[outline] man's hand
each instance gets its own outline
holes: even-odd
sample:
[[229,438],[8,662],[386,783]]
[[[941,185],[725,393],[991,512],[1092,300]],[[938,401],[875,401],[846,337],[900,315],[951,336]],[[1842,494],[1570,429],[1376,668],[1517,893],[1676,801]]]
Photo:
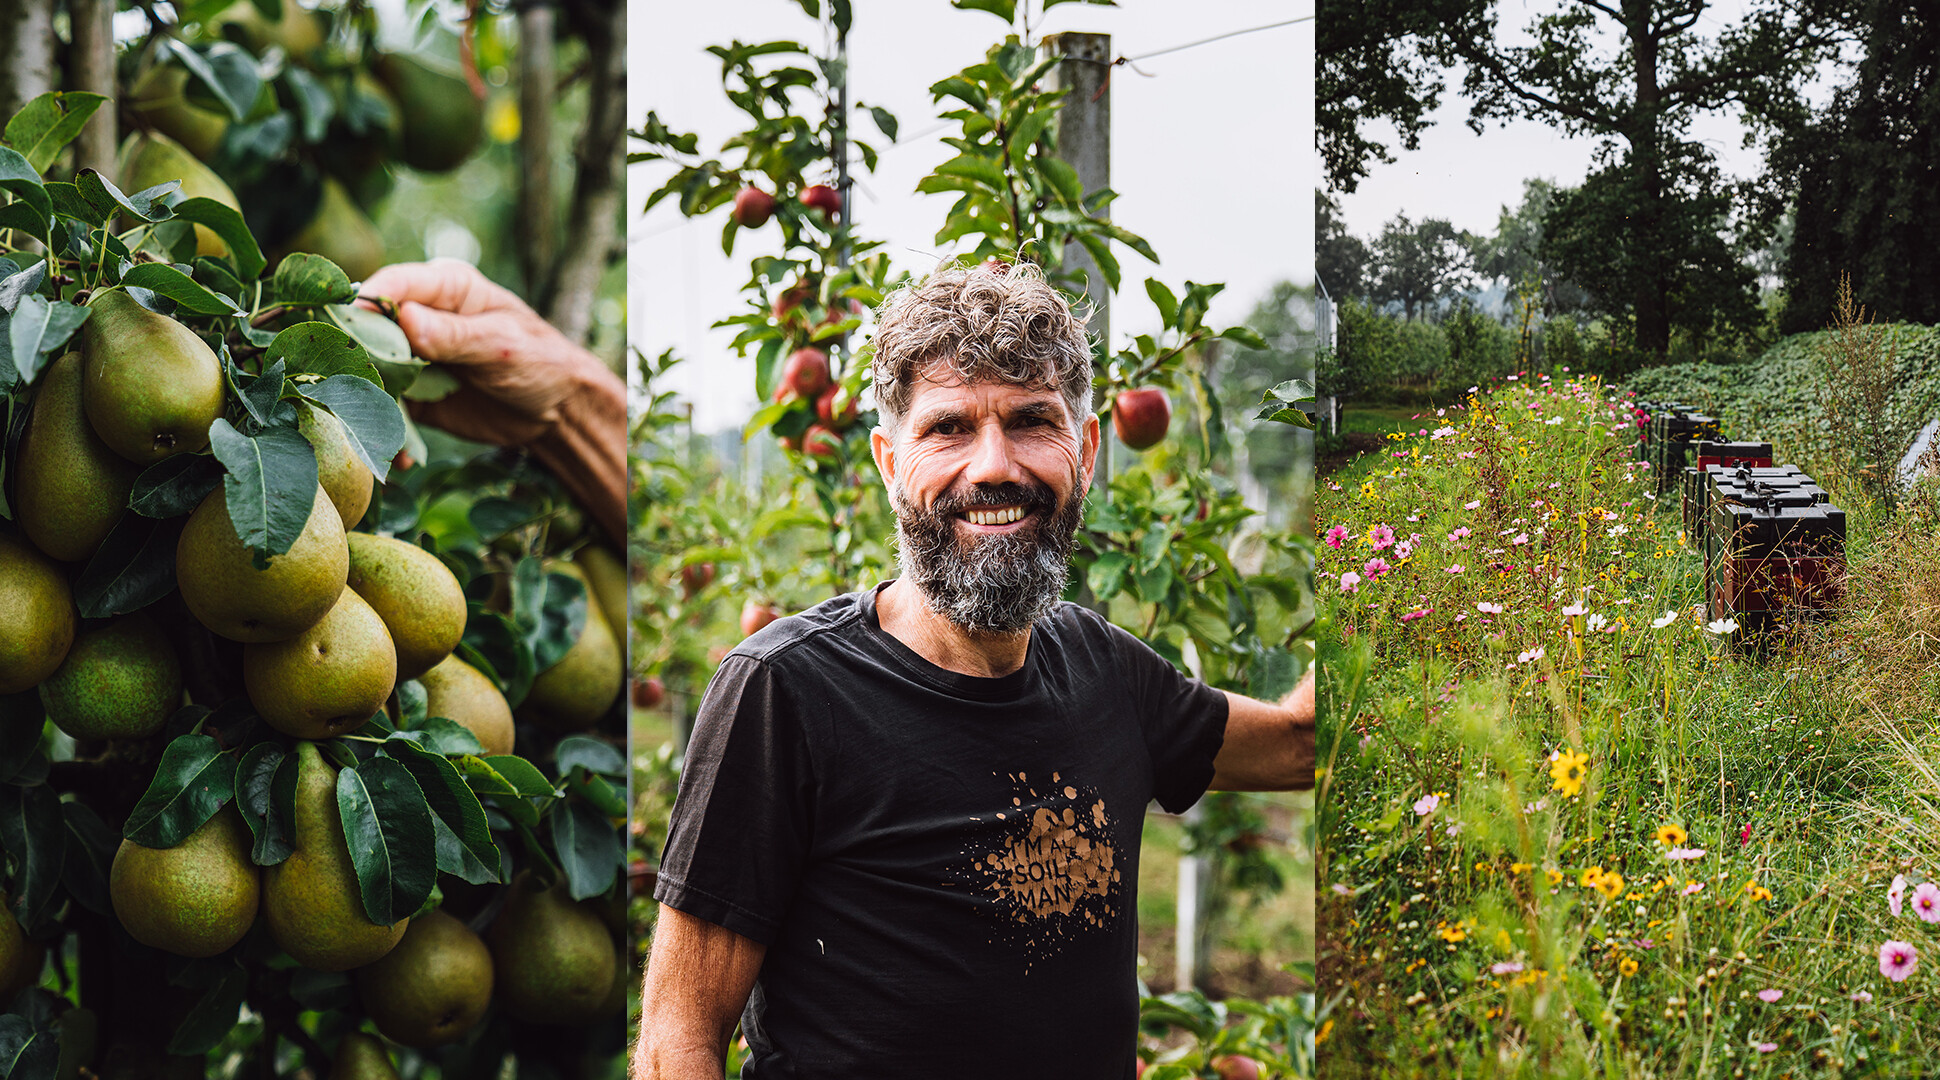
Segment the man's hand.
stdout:
[[1230,711],[1223,742],[1215,761],[1215,774],[1210,786],[1212,790],[1241,791],[1307,790],[1313,788],[1315,768],[1315,672],[1311,670],[1277,706],[1226,691]]
[[726,929],[662,904],[659,908],[650,958],[644,981],[639,1041],[635,1047],[630,1074],[631,1080],[720,1080],[730,1037],[747,1002],[765,956],[765,946]]
[[366,300],[387,299],[397,303],[399,324],[417,356],[447,366],[462,386],[441,401],[410,403],[415,419],[468,439],[500,445],[529,445],[616,541],[624,538],[625,490],[625,387],[594,354],[570,342],[514,294],[484,277],[475,267],[453,258],[383,267],[361,286]]

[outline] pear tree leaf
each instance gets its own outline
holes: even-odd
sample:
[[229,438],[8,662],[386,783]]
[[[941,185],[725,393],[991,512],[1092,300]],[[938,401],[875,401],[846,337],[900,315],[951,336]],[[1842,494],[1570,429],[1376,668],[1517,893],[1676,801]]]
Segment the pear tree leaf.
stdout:
[[452,761],[407,739],[393,737],[384,744],[385,752],[393,756],[416,780],[432,812],[458,842],[459,849],[471,856],[469,863],[454,852],[436,854],[438,870],[457,875],[474,885],[501,880],[494,874],[481,880],[467,875],[475,867],[479,870],[499,867],[499,853],[492,839],[484,809],[476,793],[467,784]]
[[53,216],[54,206],[51,196],[42,182],[39,170],[35,169],[26,157],[10,147],[0,146],[0,189],[10,192],[30,206],[42,220]]
[[554,784],[526,759],[512,755],[488,755],[480,759],[514,787],[518,794],[529,797],[555,797],[558,793]]
[[35,260],[30,265],[8,275],[0,283],[0,311],[10,315],[16,310],[21,300],[37,290],[46,277],[47,265],[45,261]]
[[549,580],[537,622],[528,637],[536,671],[544,672],[559,662],[581,637],[588,617],[588,597],[585,587],[578,579],[562,573],[552,572],[547,575]]
[[172,1055],[202,1055],[217,1046],[236,1025],[248,986],[248,974],[240,964],[233,961],[226,965],[222,975],[204,993],[173,1033],[165,1052]]
[[187,272],[173,264],[153,262],[137,264],[121,276],[123,286],[144,288],[173,300],[185,311],[201,315],[246,316],[233,298],[216,293],[191,277]]
[[1131,558],[1126,553],[1114,550],[1103,553],[1090,567],[1087,576],[1087,582],[1094,596],[1101,600],[1109,600],[1122,591],[1126,574],[1131,565]]
[[445,717],[429,717],[423,721],[416,733],[421,736],[418,742],[432,753],[443,755],[483,754],[484,747],[475,734],[468,728],[456,721]]
[[224,480],[227,508],[241,543],[253,550],[258,568],[266,567],[268,558],[288,553],[307,523],[316,497],[318,476],[315,452],[293,425],[268,427],[252,437],[237,431],[226,418],[217,418],[210,427],[210,448],[229,473]]
[[550,830],[554,848],[567,881],[569,894],[577,901],[602,894],[613,886],[624,859],[624,848],[618,831],[607,817],[589,803],[580,799],[572,799],[554,808],[550,818]]
[[117,521],[74,583],[73,596],[79,613],[85,618],[104,618],[140,610],[165,596],[175,588],[175,551],[183,520],[150,518],[137,513],[128,513]]
[[349,436],[352,450],[381,484],[387,480],[392,461],[405,444],[406,426],[401,406],[387,394],[380,383],[357,375],[333,374],[321,382],[302,385],[301,394],[306,400],[324,407],[340,420]]
[[113,915],[109,887],[112,860],[119,846],[119,838],[91,807],[77,800],[59,802],[63,821],[69,835],[61,879],[69,895],[84,907],[98,915],[109,916]]
[[236,798],[238,807],[254,838],[251,854],[252,862],[260,866],[280,864],[293,853],[294,818],[276,798],[279,783],[288,785],[290,799],[289,811],[293,811],[297,758],[287,754],[273,741],[263,741],[245,751],[238,765]]
[[409,679],[399,683],[395,690],[399,705],[398,730],[410,730],[419,727],[426,717],[428,695],[421,681],[417,679]]
[[611,819],[625,818],[628,814],[626,798],[623,792],[615,788],[607,778],[588,772],[583,765],[572,769],[565,783],[566,790],[590,802],[602,814]]
[[165,221],[173,218],[173,210],[166,199],[179,189],[161,185],[131,195],[123,193],[112,181],[94,169],[83,169],[76,175],[75,186],[94,213],[93,222],[106,222],[120,213],[147,223]]
[[210,46],[205,51],[199,50],[176,38],[169,37],[164,39],[182,65],[207,88],[229,114],[232,121],[242,121],[254,105],[261,90],[261,80],[253,60],[246,52],[232,43],[220,42]]
[[287,304],[312,306],[351,303],[356,297],[356,290],[345,272],[327,258],[309,253],[293,253],[284,258],[273,275],[271,285],[276,299]]
[[0,1016],[0,1078],[7,1080],[50,1080],[57,1076],[60,1057],[59,1034],[52,1028],[37,1029],[27,1017],[14,1013]]
[[510,706],[515,708],[522,703],[536,675],[532,653],[514,623],[505,615],[474,601],[468,604],[468,621],[459,647],[465,660],[495,680]]
[[207,735],[191,734],[174,738],[164,750],[151,783],[130,814],[123,831],[124,838],[142,846],[159,849],[176,847],[211,817],[234,795],[237,776],[237,759],[223,753],[217,740]]
[[13,915],[29,935],[43,934],[57,911],[68,840],[57,793],[43,782],[28,786],[13,784],[0,786],[0,850],[4,850],[16,868],[8,901]]
[[337,786],[338,807],[366,915],[377,925],[390,926],[418,911],[436,883],[436,846],[426,796],[408,769],[393,758],[374,757],[339,772]]
[[464,844],[442,818],[433,817],[433,823],[436,833],[437,860],[440,872],[451,874],[471,884],[502,883],[505,879],[503,853],[495,843],[489,845],[488,861],[481,861],[480,856]]
[[[252,377],[246,386],[237,394],[251,418],[259,426],[268,426],[272,421],[286,381],[283,361],[279,359],[272,363],[260,375]],[[222,348],[227,359],[226,343]],[[234,369],[232,363],[226,365]]]
[[144,469],[134,482],[129,499],[129,508],[142,516],[153,518],[171,518],[189,513],[222,482],[224,471],[214,456],[197,453],[181,453],[172,455]]
[[208,197],[192,197],[177,202],[173,208],[175,217],[209,229],[226,244],[242,280],[253,281],[267,265],[267,261],[239,211],[228,205]]
[[590,773],[623,778],[626,773],[626,763],[624,755],[610,744],[591,736],[573,735],[560,740],[555,749],[555,758],[559,772],[563,776],[575,766],[584,766]]
[[381,376],[363,346],[341,328],[326,322],[309,321],[294,324],[279,332],[265,355],[265,361],[284,360],[290,375],[308,374],[331,376],[342,374],[355,375],[381,387]]
[[38,377],[47,353],[64,345],[91,314],[90,308],[62,301],[50,301],[35,293],[22,297],[7,322],[9,345],[16,369],[22,381],[31,384]]
[[485,758],[480,756],[466,755],[452,760],[455,766],[471,788],[483,798],[494,799],[493,805],[516,822],[531,827],[539,822],[539,811],[529,799],[519,794],[517,786]]
[[35,170],[43,173],[51,166],[61,150],[78,135],[86,122],[107,99],[103,95],[79,91],[43,93],[29,102],[6,123],[5,140],[26,158]]
[[1268,346],[1263,337],[1256,331],[1249,327],[1243,326],[1233,326],[1222,331],[1219,336],[1224,339],[1236,342],[1244,348],[1251,350],[1265,350]]

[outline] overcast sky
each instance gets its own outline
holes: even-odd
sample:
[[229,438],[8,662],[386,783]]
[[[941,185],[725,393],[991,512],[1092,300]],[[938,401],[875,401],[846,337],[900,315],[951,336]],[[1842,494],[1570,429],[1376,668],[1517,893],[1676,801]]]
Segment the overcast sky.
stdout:
[[[1208,320],[1218,325],[1240,322],[1276,280],[1312,278],[1312,189],[1317,173],[1312,145],[1314,28],[1308,20],[1137,61],[1138,72],[1119,66],[1111,82],[1113,219],[1148,240],[1162,260],[1158,267],[1118,245],[1125,290],[1113,301],[1112,347],[1157,328],[1158,317],[1142,286],[1153,275],[1181,290],[1185,280],[1227,283]],[[851,121],[859,136],[884,151],[877,174],[858,173],[853,209],[858,235],[886,240],[892,264],[921,274],[947,254],[932,244],[952,197],[914,194],[917,180],[956,152],[941,142],[928,86],[980,59],[1008,30],[994,15],[951,9],[946,0],[857,0],[849,43],[851,100],[887,107],[899,117],[904,142],[891,147],[863,113]],[[710,323],[745,310],[738,292],[750,256],[779,247],[776,228],[741,232],[731,261],[719,249],[725,209],[689,222],[669,199],[642,218],[638,210],[671,171],[663,162],[629,168],[629,324],[632,341],[650,356],[671,347],[688,360],[673,387],[694,401],[696,428],[705,431],[740,425],[754,410],[753,361],[733,355],[730,330],[709,330]],[[677,7],[631,0],[628,122],[638,125],[651,109],[675,130],[698,132],[703,152],[713,156],[745,117],[721,95],[719,60],[703,51],[709,44],[789,39],[820,49],[823,31],[790,0],[733,0]],[[1115,8],[1072,3],[1053,8],[1044,31],[1110,32],[1114,55],[1133,56],[1312,14],[1312,0],[1124,0]]]

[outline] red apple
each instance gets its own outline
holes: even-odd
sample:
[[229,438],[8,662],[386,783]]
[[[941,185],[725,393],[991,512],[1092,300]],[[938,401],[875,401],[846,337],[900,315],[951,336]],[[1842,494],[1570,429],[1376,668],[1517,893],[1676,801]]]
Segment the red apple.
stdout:
[[681,567],[680,578],[684,599],[690,599],[702,590],[715,579],[716,571],[712,563],[698,563]]
[[812,401],[831,385],[831,378],[828,354],[820,349],[809,347],[796,350],[785,363],[781,382],[776,391],[776,400],[780,400],[789,394]]
[[834,188],[824,185],[815,185],[808,188],[802,193],[801,202],[804,207],[822,210],[828,221],[834,221],[839,218],[841,210],[841,196]]
[[793,311],[813,295],[813,290],[804,284],[789,287],[776,296],[771,305],[771,312],[778,321],[785,320],[788,314]]
[[817,416],[828,429],[837,431],[845,429],[857,419],[858,405],[855,395],[851,397],[838,412],[834,403],[841,390],[840,386],[831,386],[818,397],[816,403]]
[[744,636],[750,636],[781,617],[782,613],[770,605],[750,599],[745,602],[740,618],[740,627]]
[[635,707],[643,709],[654,709],[664,700],[665,692],[664,683],[657,676],[634,680],[632,686],[632,702]]
[[744,188],[736,195],[731,215],[736,224],[745,228],[756,228],[766,223],[772,214],[776,201],[773,196],[754,187],[750,186]]
[[1125,445],[1136,450],[1143,450],[1155,445],[1165,437],[1171,417],[1171,405],[1165,391],[1154,388],[1143,388],[1121,392],[1116,398],[1112,414],[1114,430]]
[[1261,1080],[1263,1073],[1261,1063],[1242,1055],[1216,1057],[1211,1064],[1222,1080]]
[[840,457],[842,442],[841,438],[827,428],[818,424],[809,426],[802,438],[803,450],[809,457],[827,460],[835,460]]

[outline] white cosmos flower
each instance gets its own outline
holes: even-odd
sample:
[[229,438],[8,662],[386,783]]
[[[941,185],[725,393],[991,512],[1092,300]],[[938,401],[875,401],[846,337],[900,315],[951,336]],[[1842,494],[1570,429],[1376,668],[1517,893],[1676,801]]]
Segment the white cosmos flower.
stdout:
[[1732,619],[1719,619],[1710,622],[1706,625],[1706,629],[1713,634],[1724,635],[1734,632],[1738,629],[1738,623]]
[[1661,629],[1669,625],[1676,619],[1677,615],[1676,611],[1666,611],[1661,617],[1652,620],[1651,624],[1653,628]]

